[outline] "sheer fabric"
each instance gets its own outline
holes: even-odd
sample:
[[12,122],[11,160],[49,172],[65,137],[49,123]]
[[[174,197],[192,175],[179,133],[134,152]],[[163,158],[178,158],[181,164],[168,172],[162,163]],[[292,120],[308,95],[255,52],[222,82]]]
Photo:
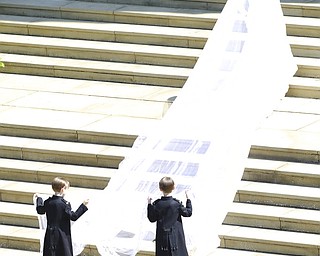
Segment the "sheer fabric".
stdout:
[[163,119],[154,127],[137,138],[129,154],[122,162],[106,188],[90,202],[89,211],[73,225],[73,230],[85,235],[87,243],[96,244],[100,255],[125,256],[134,256],[141,250],[154,250],[155,225],[148,222],[146,215],[147,197],[151,196],[154,200],[160,197],[158,182],[164,176],[171,176],[177,185],[173,195],[185,203],[184,190],[190,190],[193,207],[193,217],[183,219],[189,255],[202,256],[210,255],[219,244],[218,232],[232,202],[243,173],[244,165],[251,146],[251,136],[258,127],[261,121],[269,115],[288,89],[289,80],[297,70],[287,38],[285,25],[279,0],[228,0],[189,78]]

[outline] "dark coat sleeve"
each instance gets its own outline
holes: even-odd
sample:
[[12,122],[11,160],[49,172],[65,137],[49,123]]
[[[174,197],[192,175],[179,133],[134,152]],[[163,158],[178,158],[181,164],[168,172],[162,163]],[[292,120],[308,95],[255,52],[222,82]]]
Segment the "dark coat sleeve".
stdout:
[[156,204],[158,200],[157,200],[152,204],[148,204],[147,211],[147,216],[150,222],[156,222],[158,219],[159,221],[160,215],[158,211],[155,206],[155,204]]
[[186,203],[186,207],[182,206],[181,208],[180,206],[180,212],[181,216],[186,217],[190,217],[192,214],[192,204],[190,199],[187,199]]
[[71,205],[69,204],[68,203],[66,209],[65,207],[65,212],[69,218],[70,220],[75,221],[83,215],[88,209],[84,204],[81,204],[77,210],[75,212],[71,210]]
[[45,208],[43,199],[40,197],[39,196],[36,200],[36,210],[38,214],[45,214]]

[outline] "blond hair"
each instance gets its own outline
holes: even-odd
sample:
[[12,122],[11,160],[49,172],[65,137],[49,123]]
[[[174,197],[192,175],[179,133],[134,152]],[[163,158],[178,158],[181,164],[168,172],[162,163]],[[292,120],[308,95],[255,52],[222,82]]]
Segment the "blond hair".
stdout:
[[69,181],[66,180],[60,177],[55,177],[52,182],[52,187],[53,191],[58,193],[62,190],[61,189],[65,187],[65,188],[69,188],[70,184]]
[[159,182],[159,189],[163,192],[168,194],[172,192],[174,188],[174,182],[172,178],[170,177],[163,177]]

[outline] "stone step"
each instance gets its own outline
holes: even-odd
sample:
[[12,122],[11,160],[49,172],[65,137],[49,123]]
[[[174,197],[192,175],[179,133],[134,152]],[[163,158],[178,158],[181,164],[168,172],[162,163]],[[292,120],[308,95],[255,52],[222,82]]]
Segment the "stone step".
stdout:
[[288,38],[291,48],[293,55],[297,57],[299,57],[320,58],[320,37],[314,38],[316,37],[304,37],[298,36],[300,37],[292,36],[288,36]]
[[[3,8],[6,8],[6,11],[14,12],[16,9],[11,9],[9,4],[13,1],[14,7],[20,11],[22,10],[26,13],[31,12],[30,9],[32,5],[35,10],[32,14],[40,13],[40,10],[46,7],[46,9],[51,8],[49,14],[58,16],[60,14],[61,16],[70,14],[70,13],[77,13],[76,17],[80,16],[84,19],[93,19],[92,12],[99,12],[97,13],[105,12],[104,15],[95,15],[101,19],[107,19],[103,16],[108,16],[109,19],[112,19],[112,12],[115,12],[114,17],[121,18],[117,16],[120,8],[119,5],[125,6],[127,12],[132,15],[140,7],[158,9],[160,13],[165,12],[169,9],[170,16],[174,16],[181,13],[181,9],[203,10],[208,10],[217,12],[221,12],[226,2],[225,0],[208,1],[194,0],[178,1],[180,0],[165,0],[161,1],[151,0],[138,0],[134,1],[128,0],[91,0],[90,3],[82,0],[80,4],[75,1],[60,1],[55,6],[52,2],[42,1],[42,3],[37,5],[32,0],[27,2],[20,0],[16,0],[12,1],[8,0],[2,0],[3,4]],[[282,1],[281,5],[284,14],[289,16],[310,17],[319,17],[320,10],[319,3],[309,3]],[[177,10],[172,11],[173,7]],[[56,7],[60,5],[60,9]],[[191,14],[187,12],[186,14]]]
[[301,232],[307,233],[320,234],[319,227],[320,221],[319,210],[300,209],[287,207],[264,205],[253,204],[237,203],[233,203],[224,221],[224,224],[259,228],[266,229],[270,229],[286,231]]
[[320,97],[320,79],[318,78],[297,77],[293,77],[293,78],[290,83],[290,87],[286,95],[289,97],[295,97],[308,98],[319,99]]
[[14,249],[4,248],[0,248],[0,254],[6,256],[39,256],[39,252],[23,250]]
[[283,14],[287,16],[307,17],[311,17],[316,18],[320,17],[320,5],[318,1],[319,0],[311,0],[304,3],[302,1],[282,0],[281,3]]
[[294,207],[299,208],[319,210],[320,208],[320,203],[318,199],[320,195],[319,189],[314,187],[306,187],[290,185],[275,184],[258,182],[246,181],[241,181],[240,185],[235,197],[234,201],[242,203],[253,203],[258,204],[275,206]]
[[289,16],[285,16],[285,20],[286,26],[287,35],[293,36],[297,36],[312,37],[319,38],[320,22],[319,18],[306,18]]
[[138,24],[162,26],[179,27],[206,29],[212,29],[213,26],[219,15],[219,12],[201,10],[197,8],[185,9],[179,6],[179,8],[169,7],[162,7],[142,5],[135,5],[132,1],[127,4],[119,3],[105,3],[83,2],[68,0],[54,0],[56,1],[42,0],[41,3],[34,0],[2,0],[0,6],[2,14],[13,15],[62,19],[87,20],[105,22],[109,22],[129,24]]
[[[310,77],[319,78],[320,70],[320,58],[311,58],[295,57],[295,60],[298,66],[298,70],[295,75],[295,76],[306,77]],[[319,26],[320,28],[320,23]]]
[[[234,204],[233,207],[226,218],[225,222],[233,225],[237,225],[236,222],[242,219],[242,225],[244,224],[249,225],[255,222],[260,227],[259,231],[254,232],[263,233],[270,232],[262,228],[268,227],[268,229],[280,229],[290,230],[290,229],[301,232],[319,232],[316,225],[319,221],[318,211],[307,210],[303,209],[298,209],[283,207],[275,207],[256,205]],[[34,224],[36,221],[35,214],[33,211],[33,205],[22,205],[22,209],[20,205],[1,202],[1,209],[6,209],[6,211],[1,213],[5,218],[1,219],[10,223],[10,217],[12,218],[16,214],[15,209],[19,208],[21,210],[19,218],[29,218]],[[19,230],[15,230],[15,233],[19,233],[22,230],[27,230],[24,228],[20,227]],[[222,232],[223,241],[230,238],[225,237]],[[309,216],[302,221],[301,216]],[[38,190],[44,191],[36,186],[34,190]],[[235,235],[231,231],[231,236],[228,232],[228,237]],[[10,239],[14,240],[14,238],[9,236],[9,243]],[[37,232],[37,229],[33,229],[33,232]],[[229,248],[233,246],[228,243]],[[291,247],[297,245],[286,245]],[[24,216],[20,216],[22,211]],[[286,233],[282,235],[287,235],[291,233]],[[26,246],[29,250],[30,245]],[[26,192],[29,190],[24,188]],[[249,248],[241,248],[245,250]],[[243,221],[244,218],[247,222]],[[260,240],[259,243],[263,243]],[[93,248],[95,246],[89,246]],[[279,252],[277,249],[275,252]],[[257,236],[254,237],[258,239]]]
[[221,241],[220,247],[225,248],[243,250],[255,251],[267,253],[275,253],[287,255],[296,255],[303,256],[318,255],[320,234],[311,234],[298,232],[294,232],[265,229],[246,227],[223,225],[219,236]]
[[317,164],[311,164],[291,162],[270,160],[258,159],[250,159],[250,157],[247,161],[242,179],[246,181],[265,182],[297,186],[318,187],[320,182],[320,166]]
[[[36,17],[48,17],[60,19],[77,19],[119,23],[152,25],[163,26],[182,27],[206,29],[211,30],[219,16],[219,12],[206,11],[196,8],[189,9],[175,8],[171,7],[167,8],[151,6],[123,5],[119,4],[83,2],[75,1],[57,0],[52,3],[52,1],[42,1],[42,5],[33,0],[2,0],[2,14],[13,15],[24,15]],[[305,18],[300,16],[296,17],[289,16],[286,18],[287,30],[289,35],[318,37],[319,33],[319,22],[317,14],[320,13],[320,5],[314,5],[308,7],[308,5],[303,5],[298,6],[298,12],[302,10],[310,10],[310,17]],[[287,8],[286,13],[289,15],[297,11]],[[291,7],[294,5],[288,5]]]
[[[279,254],[269,253],[257,252],[253,251],[249,251],[233,249],[222,248],[218,247],[214,252],[210,253],[210,256],[280,256]],[[284,254],[280,254],[283,256],[289,256],[291,255]]]
[[1,248],[6,248],[18,250],[24,250],[34,252],[39,252],[40,248],[40,244],[39,240],[40,236],[40,232],[39,229],[18,226],[0,225],[0,240]]
[[9,180],[22,181],[46,184],[50,184],[54,177],[62,176],[68,180],[72,186],[77,187],[100,189],[104,189],[107,185],[109,181],[116,169],[106,168],[75,165],[60,164],[22,160],[0,158],[0,179]]
[[[145,98],[137,99],[121,97],[116,97],[108,96],[108,90],[117,89],[117,86],[110,86],[102,84],[102,88],[98,88],[98,85],[92,85],[87,84],[87,88],[83,87],[83,92],[87,91],[88,94],[65,92],[35,91],[35,90],[8,88],[0,88],[2,96],[1,99],[3,105],[1,110],[6,111],[9,107],[32,108],[39,110],[54,110],[62,112],[70,111],[79,115],[83,114],[87,114],[87,120],[78,123],[73,127],[80,125],[85,126],[95,121],[108,117],[112,120],[111,116],[143,119],[141,118],[157,120],[161,119],[164,115],[165,109],[170,102],[164,97],[169,94],[170,90],[166,91],[157,90],[157,88],[153,88],[154,95],[147,93],[152,91],[147,89],[136,92]],[[106,89],[105,96],[94,95],[90,95],[88,91],[90,88],[101,90]],[[140,89],[132,87],[129,92],[135,93],[135,89]],[[69,124],[62,124],[66,129]],[[119,94],[124,95],[120,90]],[[82,88],[78,89],[81,93]],[[53,115],[53,118],[58,118]],[[49,81],[45,79],[42,81]]]
[[[192,69],[186,68],[136,64],[99,61],[70,59],[49,57],[12,54],[1,53],[0,57],[6,65],[1,72],[35,75],[81,79],[105,81],[114,82],[133,83],[163,86],[175,87],[179,88],[183,86]],[[298,70],[295,76],[310,77],[318,77],[320,70],[320,59],[295,57],[298,66]]]
[[[147,45],[109,42],[94,41],[74,39],[52,38],[37,36],[16,35],[8,34],[1,34],[0,42],[1,52],[3,53],[24,54],[51,57],[60,57],[76,59],[99,60],[105,61],[144,64],[193,68],[201,52],[200,49],[183,48]],[[294,56],[316,58],[320,57],[320,38],[296,37],[289,37],[289,41]]]
[[[208,10],[221,11],[223,8],[226,2],[226,0],[188,0],[184,1],[178,0],[164,0],[160,1],[154,0],[138,0],[134,1],[130,0],[90,0],[90,2],[99,3],[111,3],[124,4],[139,5],[150,6],[161,7],[182,8],[195,9]],[[78,0],[76,1],[86,2],[86,0]]]
[[[36,92],[38,91],[52,93],[59,93],[79,95],[103,97],[125,99],[149,101],[162,102],[167,102],[170,97],[177,96],[181,89],[179,88],[175,88],[159,86],[149,86],[141,84],[123,83],[105,82],[75,79],[56,78],[52,77],[38,76],[24,75],[4,73],[0,73],[0,78],[2,82],[0,88],[8,89],[12,90],[16,89],[16,93],[21,90],[24,91]],[[7,104],[4,98],[1,98],[2,102]],[[25,83],[20,83],[22,79]]]
[[282,161],[299,162],[318,164],[320,159],[319,150],[320,132],[312,132],[312,129],[316,129],[317,123],[313,126],[315,127],[310,127],[309,131],[278,130],[268,129],[260,129],[256,131],[254,137],[249,156],[251,158],[265,159]]
[[[221,240],[220,248],[213,255],[220,255],[259,256],[273,256],[273,253],[280,253],[283,255],[303,255],[307,256],[312,255],[317,255],[318,243],[319,235],[293,232],[263,229],[253,228],[224,225],[222,231],[219,236]],[[39,251],[39,236],[40,238],[39,229],[24,227],[0,225],[0,241],[2,246],[1,250],[7,252],[5,248],[10,246],[10,250],[18,249],[19,250],[26,250],[25,255],[34,255],[31,253]],[[86,255],[90,251],[92,255],[99,255],[94,245],[87,245],[83,253],[81,254]],[[137,254],[138,256],[149,255],[153,255],[152,251],[143,251]],[[240,251],[232,250],[232,248],[239,250],[247,250],[245,251]],[[228,247],[228,249],[224,249],[224,247]]]
[[[39,256],[40,246],[40,236],[41,234],[39,229],[35,228],[16,226],[0,225],[0,243],[1,245],[0,252],[4,252],[9,254],[10,253],[18,253],[13,255],[17,256],[20,255],[28,255],[33,256],[36,252]],[[82,254],[83,256],[91,253],[90,255],[98,255],[95,245],[87,245]],[[25,253],[22,254],[21,250]],[[91,252],[96,252],[94,254]]]
[[[0,116],[3,117],[3,123],[0,124],[0,135],[23,137],[46,139],[70,141],[85,143],[106,144],[120,146],[131,147],[138,134],[142,134],[148,127],[154,127],[156,121],[146,118],[118,116],[113,116],[91,113],[83,113],[44,109],[34,109],[31,107],[20,107],[8,107],[0,111]],[[24,117],[20,121],[13,118],[18,115]],[[116,128],[119,128],[118,133]],[[27,118],[31,116],[33,118]]]
[[[6,101],[0,110],[0,117],[2,121],[0,128],[0,135],[37,138],[114,145],[131,147],[136,137],[141,134],[147,129],[154,127],[161,118],[166,103],[156,101],[152,103],[153,98],[162,97],[162,91],[157,95],[158,91],[146,90],[145,98],[141,97],[141,101],[125,99],[104,99],[99,95],[99,91],[94,95],[79,94],[67,93],[57,90],[41,92],[35,90],[44,84],[54,83],[57,79],[38,78],[39,86],[35,85],[35,80],[32,89],[32,77],[26,76],[17,76],[17,80],[8,78],[4,80],[20,84],[10,89],[0,89],[1,93]],[[318,137],[317,125],[320,121],[320,104],[316,99],[310,99],[285,97],[270,116],[263,122],[256,135],[267,136],[263,143],[255,142],[251,157],[260,158],[268,156],[275,150],[285,150],[283,144],[287,139],[287,143],[292,143],[286,133],[296,133],[302,136],[308,136],[309,140],[303,139],[299,144],[295,140],[297,150],[282,156],[297,157],[293,154],[302,154],[306,157],[312,157],[313,152],[305,153],[298,147],[307,148],[305,144],[309,141],[314,144],[313,140]],[[84,92],[94,91],[96,87],[88,87]],[[269,138],[276,138],[275,142],[269,142]],[[21,84],[19,79],[24,79],[25,83]],[[150,114],[159,112],[156,117]],[[119,94],[121,98],[127,94]],[[270,150],[264,156],[265,150]],[[15,119],[18,115],[21,119]],[[284,136],[279,135],[280,131]],[[151,96],[146,95],[151,92]],[[257,141],[262,139],[257,137]]]
[[[308,116],[306,115],[312,114],[316,115],[314,121],[316,121],[320,112],[320,103],[318,99],[311,98],[293,97],[284,97],[276,107],[276,111],[279,112],[290,112],[290,114],[300,114]],[[302,122],[306,126],[311,124],[311,121],[309,124],[307,120],[296,120],[297,127],[299,127],[299,131],[311,131],[311,129],[307,127],[302,127]],[[313,130],[313,132],[317,133],[317,130]],[[295,120],[292,120],[293,124]],[[287,129],[290,130],[295,130],[293,129]],[[301,125],[301,127],[298,126]]]
[[115,82],[144,84],[153,85],[175,87],[182,87],[189,75],[192,69],[185,68],[148,65],[124,63],[119,63],[102,61],[82,60],[36,56],[9,54],[0,54],[0,58],[7,65],[2,70],[2,72],[9,73],[14,73],[57,77],[92,80]]
[[0,157],[5,158],[18,159],[22,160],[37,161],[57,163],[83,165],[88,166],[110,168],[118,168],[118,166],[130,149],[129,147],[125,147],[84,143],[78,143],[63,141],[36,139],[5,136],[0,136]]
[[[13,255],[16,256],[24,255],[33,256],[36,252],[39,256],[40,246],[40,236],[41,234],[39,229],[37,228],[24,227],[18,226],[0,225],[0,245],[1,243],[0,253],[9,253],[4,256],[9,256]],[[88,243],[82,253],[78,256],[93,255],[100,255],[97,250],[96,246],[92,243]],[[141,250],[136,256],[146,256],[150,255],[151,256],[155,254],[149,250]],[[20,251],[23,250],[24,254]],[[15,252],[18,254],[13,254]]]
[[[287,207],[240,203],[233,203],[224,221],[224,224],[231,225],[235,225],[251,227],[257,227],[265,229],[273,229],[277,230],[301,232],[319,234],[320,232],[318,228],[320,221],[319,210],[301,209]],[[1,219],[1,224],[10,225],[15,225],[27,227],[38,228],[38,221],[34,206],[30,204],[26,204],[6,202],[0,202],[1,209],[0,213]]]
[[181,28],[162,26],[131,24],[125,24],[110,22],[99,22],[76,20],[60,19],[22,16],[0,15],[0,33],[49,37],[75,39],[113,42],[124,43],[132,43],[150,45],[158,45],[176,47],[192,48],[203,49],[211,30],[187,28]]
[[32,204],[15,203],[9,202],[0,201],[0,210],[1,208],[0,215],[0,224],[3,225],[9,225],[27,227],[35,228],[39,228],[39,224],[36,211],[34,205]]
[[[150,86],[138,84],[128,84],[108,82],[104,82],[76,79],[66,79],[51,77],[25,75],[4,73],[0,73],[0,78],[3,83],[1,83],[0,88],[7,89],[2,91],[2,95],[6,94],[9,99],[1,98],[1,103],[8,106],[12,99],[9,95],[10,92],[15,95],[24,90],[26,94],[31,94],[39,91],[49,93],[59,93],[79,95],[126,99],[149,101],[162,102],[166,105],[168,103],[168,99],[178,95],[181,89],[179,88],[164,87],[160,86]],[[304,107],[311,105],[307,102],[318,102],[314,100],[311,100],[319,98],[320,84],[320,80],[316,78],[300,77],[293,77],[290,82],[289,89],[287,93],[286,101],[297,102],[292,104],[295,108],[303,106]],[[289,97],[295,97],[301,99],[292,99]],[[310,100],[306,100],[303,98],[313,98]],[[25,83],[20,83],[22,79]],[[309,108],[308,113],[313,108]],[[314,108],[312,112],[319,108]],[[63,84],[63,86],[56,86]],[[53,127],[54,123],[50,125]],[[80,125],[87,125],[85,123]]]
[[105,82],[22,75],[0,73],[0,78],[3,82],[0,86],[0,101],[2,105],[0,109],[1,122],[0,127],[0,134],[5,135],[64,140],[125,146],[131,146],[137,135],[152,126],[161,118],[172,103],[169,99],[179,93],[180,89],[176,88]]
[[[3,33],[36,36],[46,36],[50,37],[80,39],[115,42],[130,43],[171,46],[194,48],[202,49],[211,31],[211,30],[187,28],[183,28],[147,25],[149,26],[133,24],[124,24],[108,22],[108,23],[88,21],[56,19],[50,18],[4,15],[0,15],[0,32]],[[286,17],[287,21],[287,34],[298,37],[319,37],[319,21],[316,19],[308,18]],[[309,42],[317,45],[317,41]],[[301,43],[296,37],[295,42]]]
[[1,34],[0,43],[1,53],[8,53],[53,57],[59,57],[77,59],[81,59],[105,61],[155,65],[193,68],[202,50],[198,49],[156,46],[135,44],[129,44],[109,42],[103,42],[83,40],[69,39],[28,36],[21,35]]
[[[99,119],[99,115],[93,114],[65,112],[57,110],[34,109],[25,107],[10,107],[0,112],[0,116],[4,117],[4,121],[0,125],[0,134],[6,136],[28,137],[29,138],[43,139],[60,140],[74,142],[100,144],[106,144],[120,146],[131,147],[138,134],[142,134],[145,129],[153,123],[148,119],[144,118],[103,116]],[[13,116],[21,115],[27,118],[18,122]],[[72,124],[74,120],[81,120],[78,118],[84,118],[81,127],[81,122]],[[119,132],[115,131],[119,126]],[[31,115],[32,119],[28,119]]]
[[[0,180],[0,189],[1,201],[10,203],[33,204],[33,195],[36,193],[42,194],[46,194],[49,196],[53,194],[51,184],[44,184],[28,182],[16,181],[4,180]],[[81,204],[84,199],[91,198],[92,200],[100,190],[94,189],[85,188],[73,187],[71,183],[71,186],[66,197],[71,203],[73,201],[72,206],[76,207],[77,203]]]

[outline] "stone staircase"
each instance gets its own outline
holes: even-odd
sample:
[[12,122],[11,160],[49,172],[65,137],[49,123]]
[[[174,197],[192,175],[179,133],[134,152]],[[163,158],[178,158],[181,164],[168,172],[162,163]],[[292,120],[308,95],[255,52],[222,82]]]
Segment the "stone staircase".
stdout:
[[[0,0],[0,58],[6,65],[0,74],[0,254],[7,256],[29,256],[38,255],[39,247],[38,219],[31,201],[34,192],[51,193],[50,182],[57,175],[66,177],[72,183],[70,194],[87,195],[103,189],[132,145],[135,138],[151,125],[161,120],[170,104],[170,99],[178,94],[198,58],[210,32],[226,0],[135,0],[93,1],[89,2],[64,0]],[[320,167],[319,163],[320,139],[320,4],[282,3],[290,43],[299,69],[290,84],[290,88],[286,96],[256,133],[240,186],[220,232],[221,246],[214,255],[231,256],[320,255],[320,199]],[[82,255],[99,255],[94,245],[88,244]],[[154,254],[151,246],[140,252],[140,256]]]

